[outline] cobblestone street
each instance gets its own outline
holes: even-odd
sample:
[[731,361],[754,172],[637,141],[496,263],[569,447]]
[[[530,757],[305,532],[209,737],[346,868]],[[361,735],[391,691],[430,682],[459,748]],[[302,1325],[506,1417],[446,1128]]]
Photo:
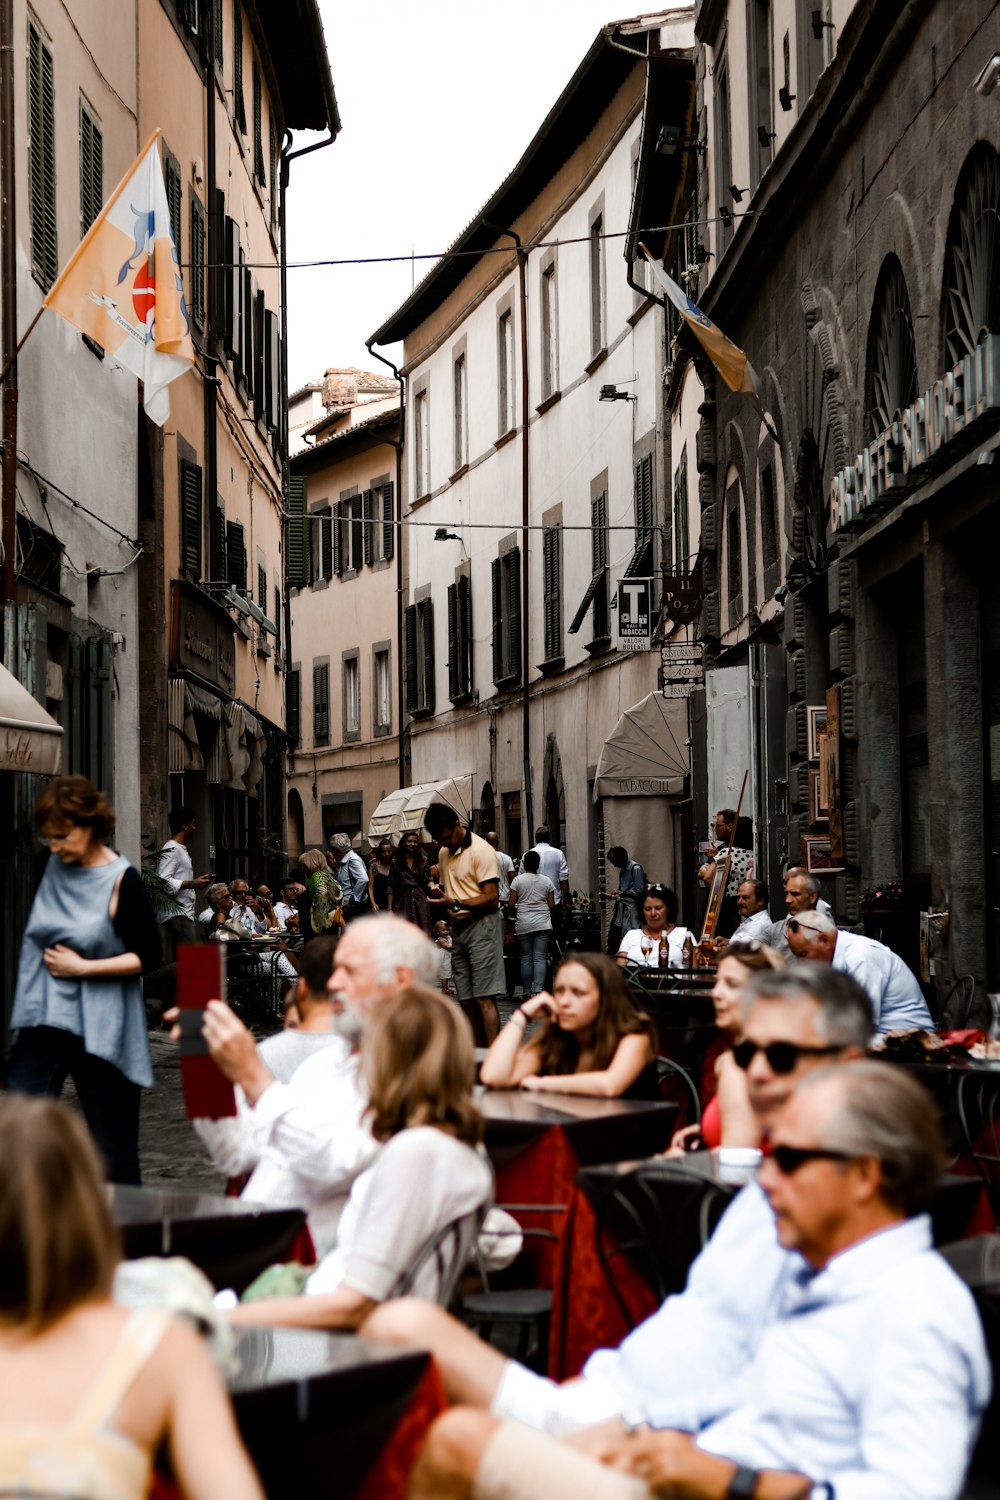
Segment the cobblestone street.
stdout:
[[151,1030],[149,1040],[156,1086],[143,1094],[140,1130],[140,1158],[144,1185],[182,1187],[187,1191],[223,1192],[226,1180],[214,1169],[208,1154],[184,1113],[177,1049],[166,1031]]

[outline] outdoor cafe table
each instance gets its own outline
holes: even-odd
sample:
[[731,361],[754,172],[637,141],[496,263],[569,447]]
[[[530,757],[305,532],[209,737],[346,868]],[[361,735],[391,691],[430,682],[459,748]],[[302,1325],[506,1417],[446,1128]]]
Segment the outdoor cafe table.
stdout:
[[553,1378],[565,1378],[577,1370],[569,1367],[567,1351],[572,1340],[574,1360],[581,1331],[600,1322],[602,1305],[612,1297],[603,1276],[577,1276],[573,1270],[575,1245],[580,1237],[592,1236],[592,1213],[576,1186],[576,1174],[581,1166],[654,1155],[669,1145],[678,1106],[662,1100],[636,1101],[505,1090],[482,1090],[477,1102],[486,1120],[485,1143],[497,1175],[496,1198],[499,1204],[547,1205],[527,1212],[518,1209],[514,1215],[527,1228],[545,1231],[547,1238],[527,1237],[518,1270],[529,1266],[534,1285],[553,1290],[548,1369]]
[[154,1256],[183,1255],[200,1267],[216,1287],[230,1287],[241,1293],[268,1265],[288,1259],[306,1220],[302,1210],[269,1208],[225,1196],[121,1185],[111,1188],[114,1218],[120,1230],[126,1259]]

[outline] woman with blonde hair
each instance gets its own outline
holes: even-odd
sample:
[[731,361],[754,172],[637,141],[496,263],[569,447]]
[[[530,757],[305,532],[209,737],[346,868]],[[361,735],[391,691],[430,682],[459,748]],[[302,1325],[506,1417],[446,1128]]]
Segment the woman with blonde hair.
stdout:
[[326,857],[322,850],[313,848],[302,854],[299,864],[306,878],[306,889],[299,901],[300,931],[307,939],[344,926],[341,904],[343,894],[341,886],[330,870]]
[[[305,1295],[247,1301],[231,1312],[233,1322],[332,1329],[357,1328],[376,1305],[405,1290],[432,1300],[446,1299],[455,1278],[472,1253],[481,1220],[492,1196],[492,1170],[480,1147],[484,1121],[473,1103],[474,1055],[468,1025],[460,1011],[439,992],[413,984],[382,1001],[368,1023],[361,1049],[361,1069],[368,1092],[372,1135],[383,1145],[372,1166],[356,1179],[338,1225],[336,1244],[307,1281]],[[453,1243],[444,1233],[455,1225]]]
[[0,1367],[0,1491],[25,1496],[70,1497],[74,1500],[141,1500],[149,1491],[154,1453],[164,1444],[186,1500],[262,1500],[262,1491],[239,1436],[224,1385],[198,1335],[160,1309],[127,1310],[111,1301],[112,1278],[121,1253],[94,1149],[79,1119],[56,1101],[11,1095],[0,1100]]

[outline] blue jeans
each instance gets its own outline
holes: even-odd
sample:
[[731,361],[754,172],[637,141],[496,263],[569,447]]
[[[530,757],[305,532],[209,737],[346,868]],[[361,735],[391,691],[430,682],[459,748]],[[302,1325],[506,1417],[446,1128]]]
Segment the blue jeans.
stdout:
[[527,998],[540,992],[544,987],[550,928],[537,932],[516,935],[520,958],[521,980],[524,997]]

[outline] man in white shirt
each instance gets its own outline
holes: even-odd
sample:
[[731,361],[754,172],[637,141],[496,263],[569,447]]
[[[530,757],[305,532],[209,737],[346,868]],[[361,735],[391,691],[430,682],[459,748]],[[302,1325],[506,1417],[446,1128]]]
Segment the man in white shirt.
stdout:
[[[157,862],[157,872],[188,919],[195,918],[196,891],[208,885],[211,879],[209,874],[194,876],[193,865],[187,845],[196,828],[195,814],[191,807],[185,806],[170,813],[168,819],[171,836],[162,847]],[[160,915],[159,920],[164,923],[169,920],[169,915]]]
[[289,879],[284,882],[280,888],[280,899],[274,906],[274,913],[280,927],[285,929],[288,918],[298,911],[297,903],[299,898],[304,892],[305,886],[299,882]]
[[445,1495],[457,1500],[475,1491],[476,1500],[555,1500],[585,1494],[591,1500],[639,1500],[668,1495],[715,1500],[957,1500],[990,1389],[990,1367],[978,1314],[969,1291],[932,1247],[928,1206],[945,1162],[938,1121],[925,1090],[901,1069],[863,1060],[803,1078],[776,1122],[758,1179],[775,1221],[778,1239],[794,1265],[746,1367],[741,1398],[730,1410],[690,1431],[606,1430],[582,1452],[480,1411],[457,1409],[436,1423],[411,1476],[409,1500]]
[[230,913],[230,920],[241,924],[249,935],[263,935],[267,930],[265,922],[254,913],[249,904],[249,886],[245,880],[238,878],[230,882],[229,889],[234,902]]
[[832,907],[820,896],[820,886],[818,880],[803,868],[792,866],[787,870],[784,879],[784,895],[786,918],[773,923],[769,933],[760,934],[767,943],[788,958],[791,953],[785,928],[785,920],[800,913],[817,910],[832,918]]
[[534,850],[539,854],[540,866],[539,873],[551,880],[555,890],[555,901],[557,909],[564,905],[567,910],[570,902],[570,891],[568,877],[568,866],[563,851],[550,843],[550,831],[546,826],[536,828]]
[[421,930],[389,913],[361,918],[343,933],[336,947],[328,987],[333,1000],[335,1041],[300,1064],[287,1083],[276,1079],[250,1032],[221,999],[208,1002],[203,1030],[211,1054],[227,1077],[240,1089],[246,1106],[244,1127],[234,1132],[229,1121],[197,1122],[197,1128],[220,1170],[232,1177],[253,1170],[242,1196],[253,1202],[305,1208],[317,1252],[323,1254],[333,1243],[338,1219],[355,1177],[369,1165],[377,1149],[364,1119],[366,1101],[357,1066],[357,1050],[367,1019],[385,996],[413,982],[435,984],[439,952]]
[[829,963],[839,972],[848,973],[870,996],[877,1031],[883,1033],[894,1030],[934,1030],[934,1023],[916,977],[897,954],[881,943],[861,935],[838,930],[831,918],[817,910],[789,918],[786,923],[788,942],[795,957]]
[[733,943],[744,943],[756,938],[766,942],[766,935],[772,925],[768,907],[769,892],[765,882],[748,879],[740,884],[737,891],[737,908],[741,921],[729,940]]
[[499,878],[499,900],[501,905],[505,904],[509,898],[511,881],[514,875],[514,863],[510,856],[499,849],[498,835],[492,831],[485,835],[486,841],[496,853]]

